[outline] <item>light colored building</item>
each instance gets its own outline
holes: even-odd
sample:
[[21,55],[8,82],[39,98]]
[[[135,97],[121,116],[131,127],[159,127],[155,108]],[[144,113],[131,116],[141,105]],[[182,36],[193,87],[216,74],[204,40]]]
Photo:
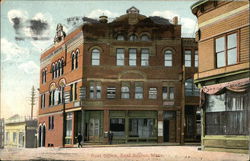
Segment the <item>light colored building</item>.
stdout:
[[0,148],[3,148],[4,146],[4,119],[0,119]]
[[21,147],[32,148],[36,147],[36,135],[35,137],[37,126],[37,121],[35,120],[30,120],[29,118],[18,116],[20,115],[15,115],[6,120],[5,125],[5,147],[9,148],[10,147]]
[[203,96],[201,100],[201,105],[203,110],[202,115],[202,145],[205,150],[221,150],[237,152],[248,152],[249,144],[249,115],[250,99],[249,76],[250,72],[249,67],[249,1],[211,1],[203,0],[197,2],[191,7],[193,14],[197,16],[199,29],[197,33],[199,56],[199,66],[198,73],[194,76],[195,82],[201,89]]

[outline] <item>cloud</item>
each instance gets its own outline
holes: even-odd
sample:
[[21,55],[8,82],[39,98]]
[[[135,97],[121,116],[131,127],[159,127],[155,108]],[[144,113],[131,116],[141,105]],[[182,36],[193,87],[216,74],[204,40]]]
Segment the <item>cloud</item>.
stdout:
[[22,59],[29,56],[29,50],[26,48],[21,47],[16,44],[13,43],[8,41],[7,39],[3,38],[1,38],[1,53],[3,56],[3,62],[8,61],[13,61],[17,62],[20,59]]
[[50,39],[51,33],[50,35],[51,25],[53,22],[53,20],[51,15],[47,13],[36,13],[31,19],[29,16],[27,12],[28,11],[25,11],[13,9],[8,12],[8,17],[9,21],[12,25],[14,29],[16,34],[15,39],[18,40],[32,39],[33,40],[46,40]]
[[39,73],[39,66],[33,61],[30,61],[23,63],[18,66],[19,69],[24,71],[25,73],[30,74]]
[[109,18],[114,18],[119,16],[118,13],[114,13],[108,10],[104,10],[98,9],[91,11],[87,16],[87,17],[92,18],[97,18],[98,20],[99,16],[104,15],[108,17]]
[[167,10],[163,11],[156,11],[152,12],[151,16],[160,16],[168,19],[170,20],[174,19],[172,18],[176,16],[179,18],[179,22],[182,26],[182,35],[185,34],[189,34],[187,35],[193,34],[197,27],[197,25],[195,21],[193,19],[185,17],[181,17],[180,15],[175,12]]

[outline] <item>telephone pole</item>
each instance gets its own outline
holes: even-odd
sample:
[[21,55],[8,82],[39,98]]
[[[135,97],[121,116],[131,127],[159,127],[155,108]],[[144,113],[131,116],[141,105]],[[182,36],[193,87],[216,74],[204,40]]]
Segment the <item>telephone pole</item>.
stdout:
[[32,86],[31,95],[31,119],[33,119],[33,108],[35,104],[35,90],[34,86]]

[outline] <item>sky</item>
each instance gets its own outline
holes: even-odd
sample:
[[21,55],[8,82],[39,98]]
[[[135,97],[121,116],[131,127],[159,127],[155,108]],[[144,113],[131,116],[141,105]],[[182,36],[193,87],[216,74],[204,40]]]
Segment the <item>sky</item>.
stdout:
[[18,114],[24,116],[30,116],[31,107],[30,105],[31,89],[33,85],[36,90],[36,105],[34,111],[35,116],[38,109],[38,103],[39,94],[38,90],[39,86],[40,56],[43,51],[53,44],[53,37],[54,39],[57,24],[61,23],[64,27],[66,34],[73,30],[78,25],[81,23],[81,17],[97,18],[103,14],[109,17],[109,21],[111,21],[117,17],[126,13],[127,8],[134,6],[140,10],[140,14],[148,16],[160,16],[166,18],[171,19],[175,16],[179,16],[179,20],[182,25],[182,36],[187,37],[194,36],[195,29],[197,28],[197,22],[196,18],[191,12],[190,6],[196,2],[194,1],[143,1],[139,0],[135,1],[123,1],[119,0],[107,1],[100,1],[58,0],[42,0],[29,1],[7,0],[3,0],[0,7],[1,13],[0,17],[1,25],[1,83],[1,107],[0,118],[2,117],[7,118],[15,114]]

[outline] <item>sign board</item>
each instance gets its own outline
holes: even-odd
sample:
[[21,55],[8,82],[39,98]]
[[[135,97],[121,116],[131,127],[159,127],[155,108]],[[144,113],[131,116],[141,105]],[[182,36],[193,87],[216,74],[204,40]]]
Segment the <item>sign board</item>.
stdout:
[[158,136],[163,136],[163,121],[158,121]]
[[165,106],[173,106],[174,105],[174,101],[164,101],[163,104]]

